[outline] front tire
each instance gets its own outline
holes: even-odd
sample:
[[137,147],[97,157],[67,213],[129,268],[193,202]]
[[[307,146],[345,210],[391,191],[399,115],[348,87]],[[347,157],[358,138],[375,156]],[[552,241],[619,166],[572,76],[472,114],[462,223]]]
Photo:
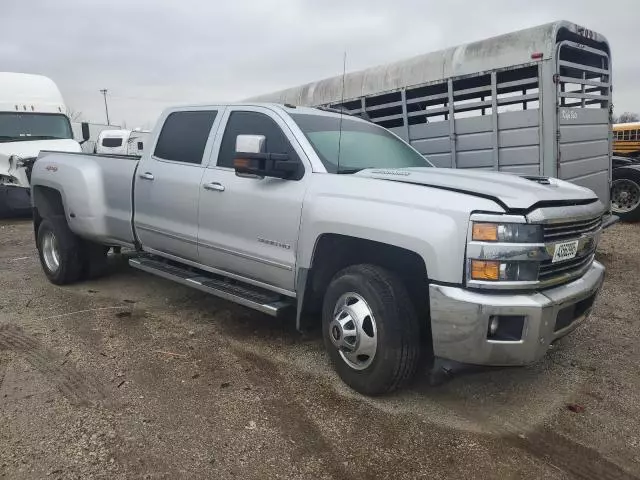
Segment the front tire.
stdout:
[[405,385],[413,379],[419,362],[421,346],[420,328],[415,309],[401,280],[391,272],[378,266],[365,264],[348,267],[335,275],[326,291],[323,304],[323,334],[325,346],[338,374],[345,383],[362,394],[373,395],[387,393]]
[[43,219],[38,229],[37,244],[41,264],[45,274],[52,283],[59,285],[69,284],[75,282],[79,279],[82,270],[81,249],[81,241],[69,228],[65,218],[61,216]]

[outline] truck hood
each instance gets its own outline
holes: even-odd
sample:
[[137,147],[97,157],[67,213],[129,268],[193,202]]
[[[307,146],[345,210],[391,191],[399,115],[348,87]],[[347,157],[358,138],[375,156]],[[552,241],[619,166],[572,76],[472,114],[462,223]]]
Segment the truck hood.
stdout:
[[500,204],[508,210],[526,210],[537,204],[543,202],[547,204],[555,203],[564,204],[568,202],[586,202],[599,199],[591,190],[554,178],[531,176],[521,176],[513,174],[470,170],[425,167],[427,168],[384,169],[367,169],[359,171],[354,175],[384,180],[422,185],[465,193],[491,199]]
[[19,186],[28,187],[28,183],[23,169],[18,167],[8,160],[15,155],[22,158],[26,158],[37,157],[41,150],[49,150],[67,152],[81,152],[81,148],[78,142],[72,139],[54,139],[50,140],[38,140],[0,143],[0,176],[6,176],[14,178]]

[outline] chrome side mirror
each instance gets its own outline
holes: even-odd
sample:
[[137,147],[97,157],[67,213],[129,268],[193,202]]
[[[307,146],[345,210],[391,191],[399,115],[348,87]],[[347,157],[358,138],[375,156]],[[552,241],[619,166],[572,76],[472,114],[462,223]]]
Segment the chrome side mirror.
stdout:
[[252,154],[263,153],[265,152],[266,142],[266,137],[263,135],[238,135],[236,138],[236,146],[235,151],[238,153],[248,153]]

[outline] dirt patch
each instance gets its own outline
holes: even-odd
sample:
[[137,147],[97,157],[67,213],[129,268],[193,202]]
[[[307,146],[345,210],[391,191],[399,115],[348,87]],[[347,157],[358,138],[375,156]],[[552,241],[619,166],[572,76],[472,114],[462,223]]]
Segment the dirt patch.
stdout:
[[[214,478],[225,479],[460,478],[631,479],[640,476],[640,362],[638,308],[640,257],[640,225],[616,225],[605,233],[597,256],[608,268],[605,284],[592,315],[581,328],[559,342],[540,363],[523,368],[486,370],[459,376],[435,389],[422,374],[412,388],[381,398],[362,397],[343,385],[329,366],[318,332],[299,336],[290,320],[276,320],[129,268],[125,256],[111,258],[109,277],[63,288],[48,284],[39,266],[29,221],[0,221],[0,414],[0,476],[7,478]],[[566,405],[581,405],[572,412]]]
[[106,400],[107,396],[102,385],[83,374],[67,363],[69,351],[62,356],[47,349],[39,342],[23,332],[20,328],[10,324],[2,324],[0,328],[0,349],[11,349],[21,355],[34,367],[65,396],[68,401],[74,405],[85,405]]

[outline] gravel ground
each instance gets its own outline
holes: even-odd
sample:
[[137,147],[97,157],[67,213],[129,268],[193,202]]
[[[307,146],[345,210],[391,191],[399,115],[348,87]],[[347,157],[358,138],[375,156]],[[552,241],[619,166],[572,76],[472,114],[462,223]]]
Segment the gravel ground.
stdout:
[[34,247],[31,222],[24,220],[0,220],[0,473],[0,477],[15,479],[50,478],[151,478],[282,479],[465,478],[623,479],[640,478],[640,351],[637,340],[640,329],[640,225],[617,225],[606,231],[597,256],[608,268],[607,279],[592,316],[579,330],[561,340],[541,362],[527,368],[498,369],[457,376],[445,385],[433,389],[422,374],[413,388],[382,398],[365,398],[346,389],[328,365],[319,334],[299,336],[289,321],[278,321],[129,268],[124,257],[112,257],[110,275],[100,280],[62,288],[49,284],[41,271]]

